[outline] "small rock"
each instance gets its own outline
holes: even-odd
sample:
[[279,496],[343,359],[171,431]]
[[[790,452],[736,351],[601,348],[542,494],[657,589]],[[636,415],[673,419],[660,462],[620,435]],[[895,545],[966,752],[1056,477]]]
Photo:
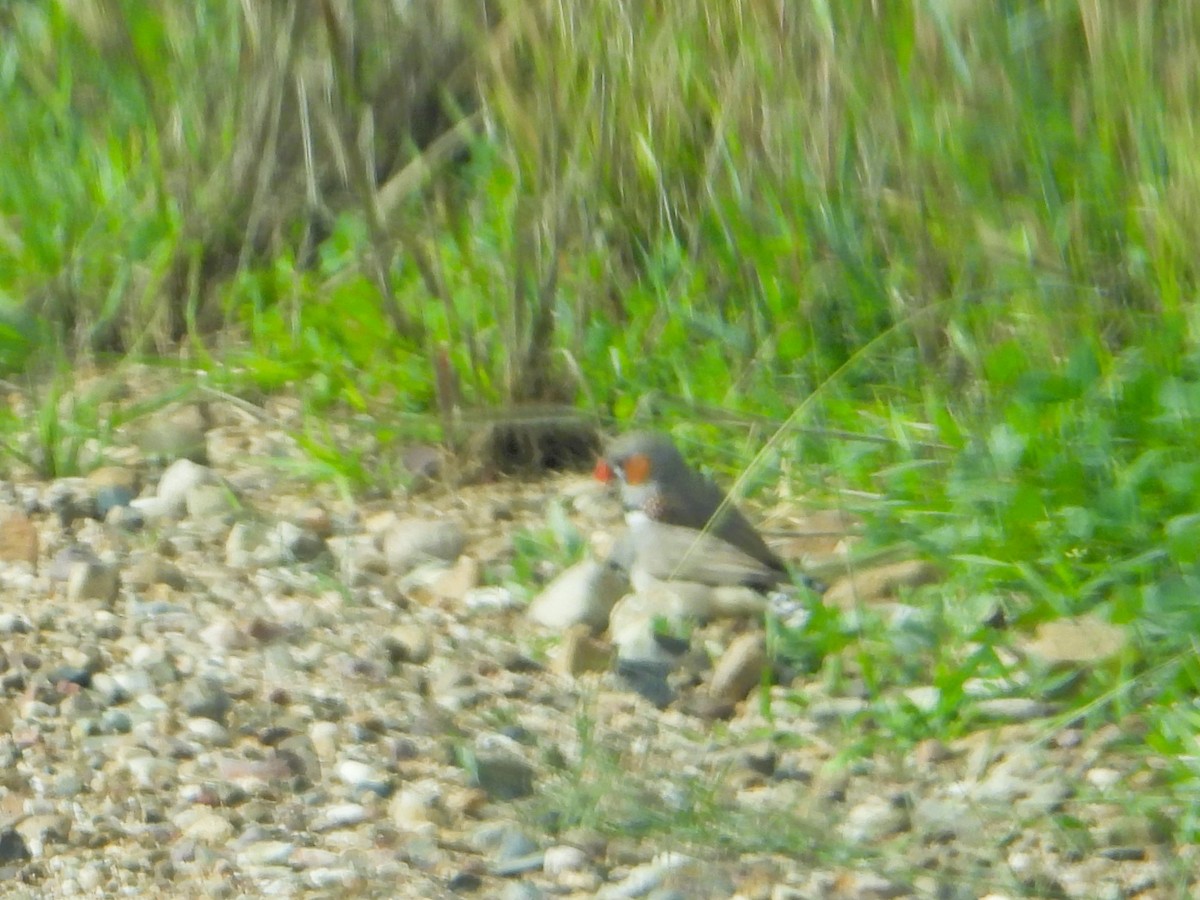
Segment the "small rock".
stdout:
[[979,815],[973,811],[972,805],[964,799],[956,798],[947,799],[925,798],[916,803],[912,815],[912,826],[925,843],[943,843],[968,839],[975,839],[982,830],[983,823]]
[[224,845],[235,833],[235,828],[226,818],[213,812],[200,811],[195,815],[176,818],[175,823],[180,828],[183,835],[189,839],[212,845]]
[[251,844],[237,853],[237,864],[242,867],[267,866],[274,866],[287,864],[295,849],[295,845],[285,841],[266,840]]
[[518,608],[520,603],[511,590],[503,586],[484,586],[468,590],[462,597],[462,605],[469,610],[479,612],[504,612]]
[[86,478],[87,483],[94,489],[109,487],[121,488],[132,495],[136,495],[140,487],[137,470],[120,466],[103,466],[89,472]]
[[187,720],[186,729],[188,734],[210,747],[219,747],[228,746],[231,740],[229,731],[213,719],[200,717]]
[[677,632],[685,629],[689,623],[688,611],[685,603],[676,593],[656,591],[628,594],[614,606],[610,615],[609,635],[618,652],[618,658],[623,661],[673,666],[683,649],[665,638],[662,628]]
[[903,805],[878,797],[872,797],[851,808],[839,828],[842,837],[855,844],[872,844],[887,836],[907,830],[909,826],[908,815]]
[[131,732],[133,725],[131,717],[125,711],[118,709],[110,709],[104,711],[101,715],[98,723],[99,733],[104,734],[127,734]]
[[91,519],[99,517],[96,502],[85,479],[79,478],[60,478],[49,485],[42,500],[42,506],[56,514],[62,527],[68,527],[80,519]]
[[1122,777],[1118,770],[1104,767],[1096,767],[1088,770],[1085,775],[1086,781],[1101,792],[1108,791],[1120,782]]
[[355,583],[358,579],[371,574],[382,575],[388,572],[386,560],[370,534],[357,534],[346,536],[336,536],[328,538],[326,545],[337,563],[339,570],[348,582]]
[[841,892],[844,896],[856,898],[856,900],[889,900],[904,896],[912,896],[912,890],[910,886],[889,879],[876,873],[864,872],[856,872],[851,874],[845,882]]
[[598,672],[605,671],[610,667],[614,654],[613,646],[604,641],[592,637],[587,625],[576,625],[567,630],[561,642],[551,653],[551,667],[554,671],[573,677],[578,677],[587,672]]
[[54,814],[36,814],[27,817],[15,824],[14,829],[27,848],[30,855],[35,858],[43,856],[45,844],[65,843],[68,839],[71,829],[70,821],[66,816]]
[[[277,758],[285,762],[291,775],[307,785],[315,785],[321,782],[322,768],[316,743],[311,737],[301,734],[288,736],[280,741],[276,747]],[[384,791],[372,788],[376,794]]]
[[933,766],[950,759],[954,756],[953,752],[941,741],[935,738],[928,738],[917,744],[912,753],[912,761],[918,769],[928,770]]
[[225,544],[225,560],[230,567],[242,569],[269,568],[283,564],[286,560],[285,552],[279,542],[273,539],[273,534],[267,526],[258,522],[240,521],[231,528]]
[[389,818],[394,825],[403,831],[427,832],[446,823],[447,817],[442,804],[442,793],[440,785],[434,779],[423,779],[406,784],[392,799],[389,804]]
[[152,586],[161,584],[166,585],[175,590],[184,590],[187,586],[187,580],[180,569],[172,563],[156,555],[146,555],[132,562],[123,572],[123,581],[131,587],[143,590]]
[[391,792],[390,778],[384,773],[369,764],[353,760],[344,760],[335,766],[334,773],[341,781],[352,787],[374,793],[380,796],[388,796]]
[[39,541],[37,529],[29,518],[23,514],[19,513],[8,516],[0,524],[0,562],[22,562],[36,567],[39,553]]
[[836,581],[823,596],[823,601],[828,605],[850,608],[860,604],[894,600],[903,589],[917,587],[934,582],[938,577],[938,571],[932,564],[919,560],[910,560],[856,571]]
[[322,721],[313,723],[309,729],[309,738],[319,757],[328,760],[334,757],[340,742],[340,730],[337,724],[333,722]]
[[67,600],[72,603],[78,603],[90,600],[95,600],[110,608],[118,596],[120,582],[116,568],[97,562],[77,562],[72,565],[67,583]]
[[718,661],[714,669],[709,689],[711,696],[718,701],[737,703],[746,698],[752,689],[761,684],[767,662],[765,638],[760,632],[748,632],[737,637]]
[[581,870],[589,866],[589,860],[587,854],[579,848],[567,845],[559,845],[548,848],[544,853],[543,862],[543,869],[546,874],[552,877],[557,877],[566,872]]
[[318,557],[324,550],[326,545],[323,537],[292,522],[281,522],[277,528],[275,538],[281,546],[286,559],[301,562],[308,562]]
[[371,814],[367,807],[358,803],[340,803],[326,808],[316,817],[312,825],[312,829],[317,832],[352,827],[367,821],[371,818]]
[[397,575],[404,575],[421,563],[436,560],[451,562],[457,559],[465,546],[466,536],[461,526],[455,522],[447,520],[413,520],[397,522],[384,534],[383,549],[390,571]]
[[1055,704],[1047,703],[1030,698],[1020,697],[996,698],[981,700],[973,704],[972,709],[979,715],[989,719],[1016,722],[1022,722],[1052,716],[1059,710]]
[[177,701],[189,716],[207,718],[224,725],[226,716],[232,704],[231,698],[219,682],[212,678],[204,677],[194,677],[185,682],[180,689]]
[[513,800],[528,796],[533,792],[534,778],[534,771],[531,766],[519,757],[503,749],[476,749],[470,772],[472,783],[487,793],[493,800],[502,801]]
[[1128,643],[1129,636],[1125,629],[1111,624],[1092,614],[1087,614],[1076,617],[1046,622],[1040,625],[1031,639],[1021,644],[1021,650],[1048,666],[1069,666],[1092,663],[1099,663],[1118,656]]
[[188,518],[199,521],[225,519],[231,518],[239,509],[240,505],[232,491],[226,485],[218,483],[204,483],[193,486],[186,492],[184,507]]
[[104,486],[97,489],[95,496],[98,514],[101,519],[107,521],[109,516],[116,510],[128,508],[136,496],[125,488]]
[[639,660],[625,659],[619,656],[615,666],[617,675],[626,686],[658,708],[664,708],[674,700],[675,694],[667,680],[671,670],[671,664],[652,660]]
[[0,831],[0,865],[23,862],[31,858],[31,853],[23,837],[16,829],[7,828]]
[[47,574],[52,581],[65,582],[69,579],[73,568],[77,563],[99,564],[100,560],[92,549],[84,544],[72,543],[57,552],[51,561]]
[[458,602],[464,600],[470,592],[478,586],[481,575],[479,562],[470,556],[461,556],[454,565],[442,572],[429,586],[430,593],[437,599]]
[[1028,791],[1028,795],[1016,802],[1013,807],[1015,814],[1024,818],[1042,818],[1060,812],[1066,802],[1072,795],[1073,791],[1067,780],[1064,778],[1032,784]]
[[135,470],[117,466],[106,466],[94,470],[87,475],[87,481],[92,489],[98,515],[104,521],[114,509],[128,507],[137,494],[139,487],[137,474]]
[[563,630],[579,624],[602,630],[607,624],[614,605],[628,589],[628,579],[622,569],[588,558],[566,569],[545,588],[529,605],[527,615],[531,620],[548,629]]
[[525,857],[537,851],[539,847],[524,831],[508,822],[501,821],[485,824],[473,832],[470,839],[471,846],[482,852],[489,852],[500,860],[511,860]]
[[432,650],[428,627],[411,624],[404,624],[394,627],[384,640],[384,648],[389,659],[393,664],[406,663],[421,665],[429,660]]
[[679,853],[669,852],[660,854],[651,862],[632,867],[621,881],[607,885],[595,894],[598,900],[621,900],[646,896],[659,889],[672,872],[694,862],[692,858]]
[[520,881],[507,883],[499,896],[500,900],[543,900],[547,897],[546,893],[536,886],[528,882]]
[[133,757],[125,760],[125,767],[132,777],[135,784],[140,788],[153,791],[159,791],[169,786],[176,776],[176,766],[168,760],[148,755]]
[[221,483],[218,475],[211,469],[187,459],[179,459],[168,467],[160,478],[157,490],[157,497],[165,506],[170,515],[181,517],[187,512],[187,499],[190,492],[204,485],[216,485]]
[[198,635],[201,641],[214,651],[224,653],[239,649],[243,649],[252,643],[249,637],[234,623],[227,619],[221,618],[213,622],[200,631]]
[[436,446],[425,444],[413,444],[405,447],[401,455],[401,461],[409,473],[419,482],[423,482],[437,478],[441,471],[442,459],[442,453]]
[[941,692],[938,687],[931,685],[924,685],[905,689],[904,696],[918,711],[929,714],[935,711],[941,699]]
[[[140,528],[148,521],[152,522],[181,516],[186,511],[186,507],[176,511],[168,502],[157,496],[134,498],[129,505],[129,519],[138,522],[131,528],[125,525],[130,530],[136,530]],[[109,519],[119,523],[125,521],[125,517],[122,511],[125,507],[119,507],[109,513]]]
[[210,426],[206,404],[187,404],[167,408],[152,415],[134,436],[136,444],[148,458],[203,463],[207,462],[206,434]]
[[8,611],[0,612],[0,634],[29,634],[33,629],[32,624],[28,618],[19,613]]

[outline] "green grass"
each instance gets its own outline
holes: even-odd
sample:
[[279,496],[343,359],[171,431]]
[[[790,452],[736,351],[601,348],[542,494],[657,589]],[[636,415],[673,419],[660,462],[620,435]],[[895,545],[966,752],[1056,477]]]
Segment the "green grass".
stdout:
[[[467,408],[546,399],[584,405],[605,422],[667,426],[690,454],[724,477],[740,474],[765,442],[773,443],[744,481],[751,493],[786,478],[796,491],[864,514],[870,548],[905,544],[941,565],[946,579],[907,598],[922,611],[906,624],[823,613],[804,634],[779,635],[781,651],[816,678],[862,677],[875,730],[907,743],[977,727],[967,680],[1004,676],[1008,632],[982,625],[984,611],[1002,604],[1017,630],[1085,611],[1130,628],[1132,648],[1119,664],[1091,670],[1064,701],[1090,724],[1144,716],[1149,747],[1172,761],[1168,789],[1184,802],[1200,794],[1197,729],[1200,556],[1200,360],[1195,235],[1199,232],[1200,8],[1184,0],[1147,4],[934,2],[663,5],[607,0],[584,6],[499,0],[486,24],[464,2],[406,14],[367,10],[303,17],[223,0],[192,6],[95,0],[7,5],[0,19],[0,365],[8,374],[42,374],[65,353],[111,361],[180,349],[225,391],[294,391],[314,422],[302,438],[324,476],[375,489],[396,473],[335,440],[326,423],[352,418],[382,446],[440,433],[434,359],[449,359]],[[60,408],[60,390],[39,393],[38,458],[47,474],[75,471],[84,434],[102,427],[86,399]],[[921,716],[899,699],[907,687],[933,683],[942,693],[933,715]],[[1183,814],[1178,834],[1196,840],[1200,817]],[[1060,691],[1051,675],[1034,675],[1033,693]],[[29,424],[9,415],[4,430],[14,435]]]

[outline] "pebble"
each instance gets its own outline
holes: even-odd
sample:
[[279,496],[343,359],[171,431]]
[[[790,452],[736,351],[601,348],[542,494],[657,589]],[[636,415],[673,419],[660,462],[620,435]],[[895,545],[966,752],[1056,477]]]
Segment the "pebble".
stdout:
[[238,512],[239,504],[227,486],[216,482],[196,484],[186,491],[184,501],[184,510],[189,518],[195,520],[209,520],[230,518]]
[[425,520],[414,519],[395,523],[383,536],[383,552],[390,571],[398,576],[406,574],[420,564],[432,560],[451,562],[457,558],[465,546],[466,536],[461,526],[450,520]]
[[582,870],[590,865],[590,860],[585,852],[575,847],[566,845],[560,845],[547,848],[544,854],[543,869],[548,876],[557,877],[566,872]]
[[907,812],[902,805],[880,797],[871,797],[850,808],[838,832],[849,842],[861,845],[869,845],[890,835],[907,830],[909,822]]
[[935,581],[938,576],[937,569],[930,563],[919,560],[909,560],[855,571],[832,584],[822,597],[824,604],[846,608],[852,608],[859,604],[867,604],[893,600],[902,590],[914,588]]
[[117,599],[120,583],[117,568],[97,562],[76,562],[71,567],[67,582],[67,601],[73,604],[79,604],[88,601],[96,601],[110,607]]
[[232,704],[231,698],[222,686],[212,677],[190,678],[181,687],[179,693],[179,702],[182,708],[189,716],[208,718],[219,724],[223,724]]
[[381,796],[387,796],[391,790],[390,780],[387,775],[369,764],[353,760],[343,760],[334,767],[334,773],[338,779],[352,787],[372,792]]
[[552,651],[551,666],[554,671],[576,678],[590,672],[603,672],[611,666],[615,648],[606,642],[592,637],[587,625],[576,625],[566,630],[559,645]]
[[195,489],[207,485],[220,485],[220,479],[212,469],[187,459],[178,459],[169,466],[160,477],[157,489],[157,497],[169,515],[181,517],[187,513],[189,493]]
[[1121,782],[1122,776],[1118,770],[1104,767],[1096,767],[1088,770],[1085,774],[1085,780],[1099,791],[1108,791]]
[[589,558],[567,568],[545,587],[527,607],[527,616],[538,625],[556,631],[565,631],[573,626],[580,625],[599,630],[607,626],[613,606],[629,589],[627,576],[618,568]]
[[0,562],[18,562],[33,566],[37,563],[40,543],[37,529],[33,522],[24,513],[13,513],[0,521]]
[[709,689],[713,699],[735,704],[746,698],[751,691],[762,683],[764,671],[767,667],[766,644],[764,635],[759,632],[748,632],[737,637],[716,663],[712,676]]
[[243,867],[256,867],[278,865],[286,865],[294,852],[295,846],[291,842],[274,840],[264,840],[250,845],[237,852],[236,856],[237,864]]
[[356,803],[342,803],[325,808],[313,822],[312,829],[318,831],[350,827],[366,822],[372,818],[371,812],[366,806]]
[[232,838],[235,833],[234,827],[225,817],[213,812],[188,810],[191,815],[177,817],[175,823],[181,830],[184,836],[192,840],[212,845],[223,845]]

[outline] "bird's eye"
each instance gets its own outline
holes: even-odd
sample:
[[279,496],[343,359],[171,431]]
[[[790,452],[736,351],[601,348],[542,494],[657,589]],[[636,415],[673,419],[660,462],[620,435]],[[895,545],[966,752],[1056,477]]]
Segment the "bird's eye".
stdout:
[[644,454],[634,454],[627,458],[622,466],[626,483],[633,485],[638,485],[647,481],[651,474],[651,464],[649,458]]

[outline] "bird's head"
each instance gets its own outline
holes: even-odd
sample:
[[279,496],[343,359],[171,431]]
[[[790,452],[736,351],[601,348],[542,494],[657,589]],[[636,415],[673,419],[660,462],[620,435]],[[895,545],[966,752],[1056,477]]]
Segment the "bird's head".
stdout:
[[619,487],[626,509],[643,509],[661,492],[685,478],[688,470],[685,462],[669,438],[662,434],[635,432],[616,439],[597,463],[594,472],[595,478],[607,484],[615,484]]

